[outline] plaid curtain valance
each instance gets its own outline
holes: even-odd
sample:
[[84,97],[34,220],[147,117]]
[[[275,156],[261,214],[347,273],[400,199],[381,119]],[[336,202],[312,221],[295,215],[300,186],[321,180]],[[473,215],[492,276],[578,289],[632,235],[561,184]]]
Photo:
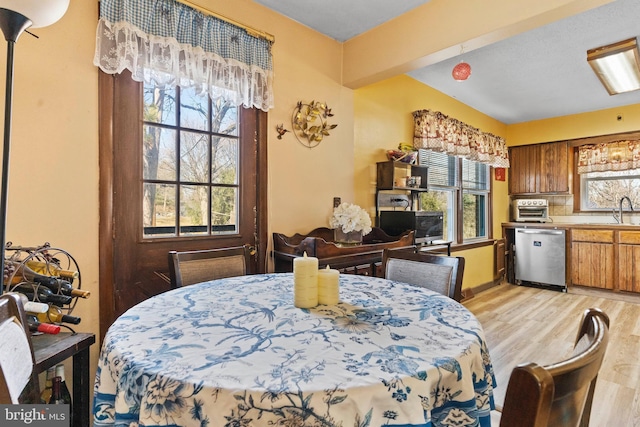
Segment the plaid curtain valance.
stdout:
[[238,105],[257,108],[266,111],[273,107],[273,69],[271,49],[272,41],[251,35],[244,29],[225,21],[203,13],[174,0],[101,0],[94,63],[103,71],[110,74],[120,73],[125,69],[130,70],[135,80],[166,87],[194,87],[198,92],[207,93],[214,99],[224,98]]

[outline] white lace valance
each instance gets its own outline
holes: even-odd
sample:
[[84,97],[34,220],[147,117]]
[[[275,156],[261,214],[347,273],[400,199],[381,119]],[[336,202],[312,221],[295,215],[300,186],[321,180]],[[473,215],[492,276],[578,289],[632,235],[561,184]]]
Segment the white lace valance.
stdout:
[[509,168],[508,151],[504,139],[489,133],[483,132],[454,118],[445,115],[439,112],[428,110],[413,111],[414,121],[414,137],[413,144],[415,148],[443,152],[495,167]]
[[252,36],[245,29],[201,12],[173,0],[101,0],[94,63],[103,71],[110,74],[120,73],[125,69],[130,70],[135,80],[162,86],[194,87],[197,91],[208,94],[214,99],[222,97],[239,105],[256,108],[267,111],[274,106],[271,42],[263,38]]

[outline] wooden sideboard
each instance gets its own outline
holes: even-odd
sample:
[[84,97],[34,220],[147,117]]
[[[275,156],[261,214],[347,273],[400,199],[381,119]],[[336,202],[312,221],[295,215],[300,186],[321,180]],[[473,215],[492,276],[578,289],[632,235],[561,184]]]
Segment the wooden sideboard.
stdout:
[[273,233],[275,272],[293,272],[293,259],[302,255],[306,252],[307,256],[317,257],[319,262],[319,269],[328,266],[346,274],[355,274],[382,277],[381,269],[382,253],[384,249],[391,248],[414,247],[414,231],[409,231],[399,236],[390,236],[385,233],[380,228],[374,227],[371,232],[363,237],[363,244],[355,246],[341,246],[335,243],[332,229],[326,228],[318,228],[305,235],[297,234],[289,237],[279,233]]

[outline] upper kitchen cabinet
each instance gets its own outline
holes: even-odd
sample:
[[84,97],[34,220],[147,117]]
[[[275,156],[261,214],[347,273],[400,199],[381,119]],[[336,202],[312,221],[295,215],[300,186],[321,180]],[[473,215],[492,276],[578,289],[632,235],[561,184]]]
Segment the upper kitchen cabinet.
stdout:
[[536,144],[509,148],[510,163],[509,180],[509,194],[513,195],[520,194],[570,194],[570,179],[571,173],[569,149],[569,145],[567,141],[550,143]]

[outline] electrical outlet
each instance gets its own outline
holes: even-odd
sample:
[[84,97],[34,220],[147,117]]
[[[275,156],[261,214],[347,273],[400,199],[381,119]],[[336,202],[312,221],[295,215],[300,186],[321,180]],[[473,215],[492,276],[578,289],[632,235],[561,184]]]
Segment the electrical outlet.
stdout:
[[378,207],[389,207],[408,208],[410,204],[409,197],[403,194],[396,194],[380,193],[378,196]]

